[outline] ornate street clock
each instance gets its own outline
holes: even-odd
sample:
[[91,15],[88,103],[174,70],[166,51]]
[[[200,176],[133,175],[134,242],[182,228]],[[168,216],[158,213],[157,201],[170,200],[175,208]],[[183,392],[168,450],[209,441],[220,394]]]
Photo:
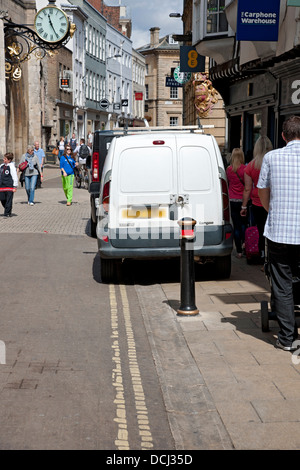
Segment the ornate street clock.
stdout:
[[67,16],[64,11],[57,7],[50,4],[38,11],[35,17],[34,24],[36,34],[44,41],[51,44],[55,44],[60,42],[65,39],[68,34],[70,29],[70,25],[69,20]]

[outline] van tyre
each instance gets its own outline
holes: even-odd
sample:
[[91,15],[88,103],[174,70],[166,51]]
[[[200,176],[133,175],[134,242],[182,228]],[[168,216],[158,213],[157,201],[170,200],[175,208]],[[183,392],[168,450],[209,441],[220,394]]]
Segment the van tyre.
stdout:
[[118,277],[120,264],[120,261],[118,260],[105,259],[101,258],[100,261],[100,271],[101,279],[102,283],[114,283],[118,281]]
[[231,255],[226,255],[228,256],[216,257],[215,260],[215,269],[216,275],[218,279],[225,279],[230,277],[231,273]]

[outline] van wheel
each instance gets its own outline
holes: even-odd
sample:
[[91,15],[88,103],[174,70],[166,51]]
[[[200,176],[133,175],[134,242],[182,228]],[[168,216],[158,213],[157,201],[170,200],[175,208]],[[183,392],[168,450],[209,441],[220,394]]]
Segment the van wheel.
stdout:
[[96,238],[97,234],[96,236],[96,231],[97,223],[93,221],[92,217],[90,217],[90,230],[91,236],[92,238]]
[[226,255],[228,256],[216,257],[215,260],[215,267],[217,278],[222,279],[229,278],[231,274],[231,255]]
[[118,260],[105,259],[101,258],[100,261],[100,271],[101,279],[102,283],[114,283],[118,281],[118,277],[120,264],[120,261]]

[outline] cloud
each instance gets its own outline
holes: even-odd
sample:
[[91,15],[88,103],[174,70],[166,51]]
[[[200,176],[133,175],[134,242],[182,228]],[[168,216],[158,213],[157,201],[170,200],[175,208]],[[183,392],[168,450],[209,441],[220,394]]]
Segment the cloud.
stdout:
[[[182,23],[181,18],[170,18],[168,13],[175,12],[183,13],[183,1],[181,0],[159,0],[122,0],[122,5],[129,7],[129,15],[132,20],[132,35],[133,47],[136,48],[140,47],[150,42],[150,28],[155,27],[160,27],[160,37],[173,33],[182,34]],[[119,5],[118,1],[107,0],[104,2],[108,5]]]

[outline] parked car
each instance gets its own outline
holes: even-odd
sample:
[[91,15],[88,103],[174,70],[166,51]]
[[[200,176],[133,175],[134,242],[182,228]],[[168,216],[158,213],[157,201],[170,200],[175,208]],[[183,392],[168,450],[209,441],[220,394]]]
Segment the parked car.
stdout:
[[178,221],[186,216],[196,220],[195,230],[194,255],[203,262],[208,259],[215,262],[218,277],[229,277],[231,270],[231,254],[233,246],[233,230],[231,225],[227,181],[222,158],[214,136],[188,131],[166,131],[156,132],[148,130],[131,135],[114,137],[110,143],[102,172],[96,234],[101,261],[101,274],[102,282],[110,282],[114,280],[120,263],[124,259],[167,258],[180,257],[180,232]]

